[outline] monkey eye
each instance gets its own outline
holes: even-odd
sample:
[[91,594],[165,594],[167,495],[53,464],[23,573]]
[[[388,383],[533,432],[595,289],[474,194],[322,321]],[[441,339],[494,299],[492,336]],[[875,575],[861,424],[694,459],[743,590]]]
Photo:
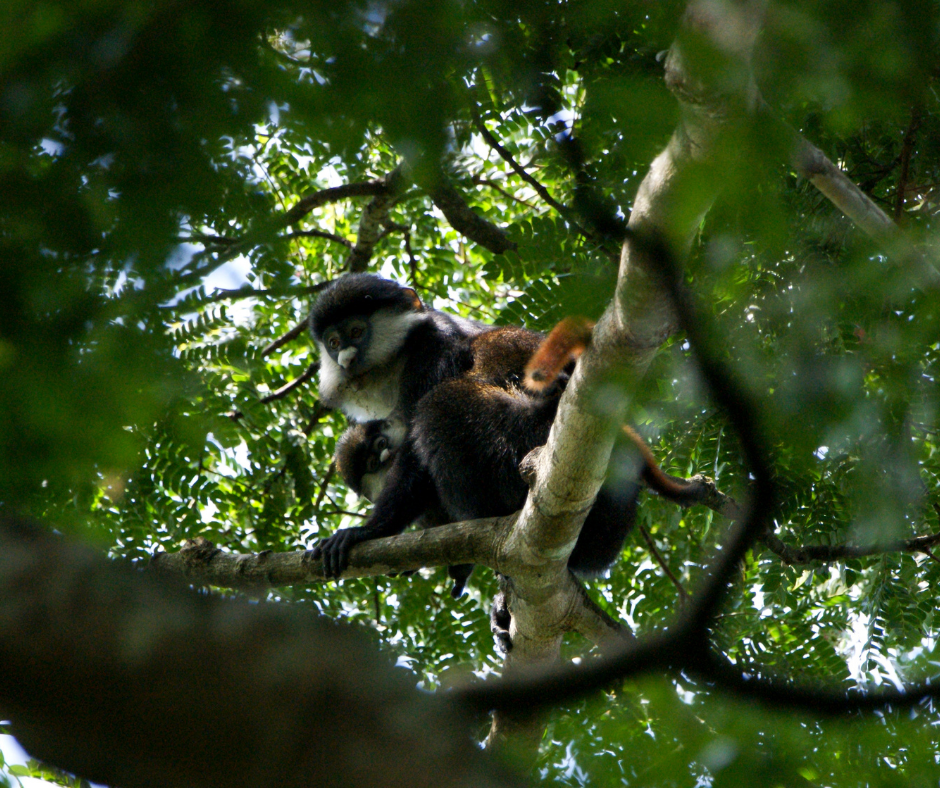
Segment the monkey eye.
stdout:
[[388,442],[385,436],[381,436],[376,440],[376,445],[377,449],[381,451],[387,447]]
[[358,339],[362,337],[364,330],[360,327],[355,327],[350,330],[350,335],[352,339]]
[[378,459],[374,456],[370,456],[367,460],[367,469],[369,472],[373,472],[376,470],[378,463]]
[[331,350],[335,350],[339,348],[341,344],[341,340],[335,336],[329,340],[328,344]]

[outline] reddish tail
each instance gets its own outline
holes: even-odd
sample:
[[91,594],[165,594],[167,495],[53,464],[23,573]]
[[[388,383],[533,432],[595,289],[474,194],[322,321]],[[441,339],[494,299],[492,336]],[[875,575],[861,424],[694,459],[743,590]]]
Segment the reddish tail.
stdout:
[[582,317],[567,317],[556,325],[541,344],[527,365],[524,382],[526,387],[533,391],[540,391],[552,385],[570,361],[577,359],[584,351],[590,341],[594,322]]
[[[583,317],[568,317],[557,324],[542,342],[526,366],[524,384],[528,389],[538,392],[553,384],[568,364],[579,357],[588,346],[595,322]],[[622,425],[623,432],[637,448],[644,462],[642,477],[648,487],[672,502],[682,505],[691,505],[700,501],[701,491],[698,485],[667,475],[659,466],[649,447],[638,433],[628,425]]]
[[640,435],[627,425],[622,425],[623,432],[636,446],[644,462],[642,476],[648,487],[661,495],[668,500],[681,505],[689,505],[700,502],[701,492],[698,486],[689,482],[668,476],[659,466],[650,449]]

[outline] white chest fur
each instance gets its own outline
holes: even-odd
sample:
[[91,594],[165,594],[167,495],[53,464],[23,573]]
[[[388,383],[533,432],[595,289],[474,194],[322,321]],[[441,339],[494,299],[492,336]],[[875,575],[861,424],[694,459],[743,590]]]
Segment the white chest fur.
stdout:
[[358,421],[387,418],[396,410],[399,400],[402,370],[404,366],[404,359],[400,359],[388,366],[367,371],[355,379],[347,379],[342,368],[321,348],[321,359],[319,391],[321,402],[328,407],[339,409],[349,417]]

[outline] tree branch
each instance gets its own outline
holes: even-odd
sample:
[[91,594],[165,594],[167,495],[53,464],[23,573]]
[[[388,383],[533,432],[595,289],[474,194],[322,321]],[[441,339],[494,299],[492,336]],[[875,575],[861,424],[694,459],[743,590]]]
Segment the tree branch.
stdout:
[[637,527],[651,554],[666,576],[673,584],[677,590],[679,597],[680,606],[686,604],[689,600],[689,595],[679,580],[671,570],[663,557],[660,553],[647,529],[639,522]]
[[[311,286],[290,286],[259,289],[246,286],[236,289],[218,289],[199,302],[203,304],[213,303],[223,301],[232,301],[247,298],[278,298],[307,296],[316,294],[325,287],[327,283],[321,283]],[[185,300],[178,305],[174,305],[168,308],[180,311],[192,308]]]
[[[410,571],[425,567],[475,563],[495,568],[497,545],[515,520],[514,516],[490,518],[451,524],[368,541],[355,545],[350,554],[350,563],[340,578],[361,578]],[[262,589],[281,586],[311,584],[326,581],[321,561],[309,561],[307,551],[283,553],[236,554],[225,552],[204,538],[188,542],[178,553],[158,553],[151,559],[154,567],[204,585],[244,589]]]
[[634,642],[635,636],[629,627],[623,622],[614,618],[604,611],[590,596],[582,584],[578,583],[579,589],[579,602],[573,606],[570,623],[570,629],[577,632],[595,644],[603,648],[608,647],[613,643]]
[[376,654],[373,643],[355,630],[287,606],[249,603],[202,594],[117,563],[25,523],[4,518],[0,528],[0,715],[11,720],[11,730],[30,754],[98,783],[135,788],[202,788],[219,785],[253,788],[261,782],[292,788],[323,786],[425,788],[519,785],[478,750],[468,734],[468,725],[447,702],[415,689],[414,679]]
[[[307,370],[295,379],[269,394],[263,397],[258,401],[262,404],[267,404],[285,397],[311,379],[317,372],[319,368],[319,362],[315,362],[308,366]],[[241,419],[244,415],[243,411],[239,410],[235,410],[228,415],[234,420]]]
[[[488,144],[510,167],[515,173],[533,188],[542,199],[564,217],[573,219],[577,217],[573,211],[553,198],[546,188],[525,170],[486,127],[483,121],[476,112],[473,112],[473,122],[477,130]],[[578,223],[574,221],[574,225],[580,229]]]
[[833,545],[810,545],[799,547],[788,546],[773,534],[766,534],[759,540],[788,565],[798,565],[854,559],[893,552],[924,553],[932,557],[930,549],[940,544],[940,533],[882,544],[875,544],[866,546],[845,544]]
[[903,138],[901,150],[899,157],[900,168],[894,208],[894,222],[900,222],[904,214],[904,208],[909,176],[911,158],[915,147],[917,133],[922,121],[922,111],[919,106],[915,106],[911,113],[911,120]]
[[363,210],[357,235],[356,243],[345,262],[344,268],[350,272],[357,273],[365,271],[377,243],[383,235],[384,226],[388,220],[389,210],[406,187],[406,181],[400,172],[402,168],[398,167],[385,176],[386,191],[376,195]]
[[914,247],[901,231],[897,224],[834,164],[817,148],[784,122],[775,117],[769,107],[761,100],[760,116],[788,139],[790,152],[790,163],[799,174],[808,180],[848,218],[892,257],[911,267],[922,288],[935,289],[940,286],[940,272],[921,251]]
[[511,241],[503,230],[474,212],[459,192],[439,169],[432,183],[429,179],[420,184],[427,192],[436,206],[440,209],[453,228],[470,240],[489,250],[495,254],[501,254],[516,248],[515,242]]
[[301,198],[297,203],[282,216],[279,223],[283,227],[290,226],[298,222],[314,210],[328,204],[355,197],[370,196],[374,197],[385,195],[389,192],[390,185],[386,176],[372,181],[345,184],[318,191]]
[[355,245],[345,238],[334,233],[318,230],[304,230],[302,231],[294,231],[284,234],[282,237],[289,240],[299,238],[305,238],[310,237],[319,238],[331,241],[352,250]]
[[[757,2],[721,6],[693,0],[666,63],[666,82],[680,99],[683,120],[664,151],[654,161],[637,194],[622,257],[615,299],[595,328],[590,347],[581,358],[561,400],[546,448],[527,460],[535,482],[517,526],[507,541],[507,552],[536,557],[543,563],[536,583],[523,574],[513,574],[513,627],[523,633],[542,624],[532,613],[558,583],[557,572],[576,540],[584,517],[604,477],[616,425],[622,421],[626,402],[604,401],[604,417],[586,407],[613,366],[624,366],[634,382],[643,374],[660,344],[684,323],[713,394],[726,409],[739,433],[757,488],[748,516],[714,563],[710,578],[680,628],[682,640],[696,639],[703,649],[705,627],[745,549],[763,529],[772,495],[761,442],[754,433],[751,409],[742,394],[726,377],[726,371],[703,345],[703,337],[681,284],[676,258],[685,256],[701,220],[717,194],[722,179],[710,167],[730,131],[756,107],[756,92],[748,65],[765,3]],[[539,691],[583,693],[610,683],[623,671],[635,672],[663,665],[662,654],[674,641],[655,638],[583,667],[581,671],[562,670],[533,679],[503,678],[501,690],[491,681],[485,689],[467,690],[467,696],[485,708],[512,708],[507,697],[532,699]],[[681,43],[686,36],[711,36],[719,65],[717,74],[714,58],[694,63]]]
[[[546,188],[527,172],[523,166],[519,164],[511,154],[486,127],[484,122],[475,111],[473,117],[474,125],[487,143],[510,167],[514,172],[533,188],[539,196],[573,226],[579,235],[596,243],[615,264],[619,259],[615,249],[611,248],[606,239],[601,237],[585,228],[577,219],[577,213],[553,198]],[[494,184],[490,183],[492,187],[502,191]]]
[[[266,346],[260,353],[261,357],[266,357],[285,345],[295,340],[308,329],[309,321],[305,318],[283,335]],[[324,282],[320,287],[325,287],[330,282]]]

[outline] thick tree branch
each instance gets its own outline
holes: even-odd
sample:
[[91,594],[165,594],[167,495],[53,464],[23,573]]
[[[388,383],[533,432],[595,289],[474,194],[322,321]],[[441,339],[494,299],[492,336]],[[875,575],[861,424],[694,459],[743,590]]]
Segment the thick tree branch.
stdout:
[[[683,122],[665,150],[653,164],[638,193],[629,224],[631,236],[624,245],[615,303],[608,309],[595,328],[591,345],[582,357],[563,396],[547,448],[533,461],[536,481],[517,529],[531,551],[534,544],[544,562],[552,557],[559,572],[580,531],[580,526],[604,477],[613,439],[613,427],[622,420],[626,402],[604,401],[604,416],[592,406],[600,385],[615,367],[626,368],[634,380],[642,375],[660,344],[675,331],[677,324],[673,302],[656,271],[659,257],[672,259],[671,252],[646,240],[655,234],[683,253],[718,190],[720,178],[702,178],[714,150],[720,146],[727,126],[739,117],[726,111],[728,96],[706,89],[686,73],[682,47],[676,43],[667,62],[667,80],[682,99],[684,108]],[[731,52],[746,60],[756,32],[733,38]],[[693,4],[686,22],[708,26],[707,4]],[[684,194],[694,178],[698,178],[693,201],[684,200]],[[554,581],[543,571],[545,589]],[[752,13],[744,3],[739,12],[746,16]],[[749,98],[738,103],[748,105],[754,102]],[[685,201],[684,211],[675,207]]]
[[30,754],[96,782],[128,788],[151,788],[155,785],[184,788],[253,788],[259,784],[332,788],[518,785],[483,755],[469,737],[467,723],[443,702],[414,688],[414,679],[377,656],[372,643],[354,630],[285,606],[249,603],[203,595],[108,560],[85,548],[8,518],[0,522],[0,714],[11,720],[13,733]]
[[[513,666],[537,664],[546,660],[545,648],[526,649],[528,642],[546,643],[552,632],[552,608],[565,571],[565,563],[605,475],[616,427],[622,422],[626,408],[626,397],[616,398],[603,384],[616,368],[628,378],[630,390],[646,370],[659,346],[679,327],[675,294],[663,286],[663,266],[686,254],[701,221],[717,195],[722,179],[713,165],[731,130],[748,117],[758,101],[748,65],[765,3],[760,0],[720,6],[701,0],[693,0],[666,63],[666,82],[680,100],[682,122],[665,149],[654,162],[639,188],[623,248],[615,299],[595,327],[591,345],[580,360],[561,400],[546,448],[527,459],[532,488],[515,530],[506,542],[506,557],[515,556],[521,566],[512,567],[512,632],[521,635],[522,649],[514,647],[504,682],[515,691],[535,683],[512,679]],[[580,686],[597,688],[617,674],[614,666],[638,657],[643,665],[643,645],[613,658],[591,661],[589,673],[597,683],[586,682]],[[718,598],[716,586],[726,580],[727,567],[722,560],[698,610],[711,612]],[[764,511],[758,507],[747,521],[741,541],[750,541],[753,522],[762,524]],[[497,740],[504,716],[496,715],[491,740]],[[720,56],[702,58],[702,40],[710,40],[709,54]],[[500,693],[492,686],[483,692],[492,698]]]
[[[354,547],[350,556],[350,564],[342,578],[357,578],[404,572],[425,567],[446,566],[462,563],[477,563],[498,570],[507,568],[500,561],[501,546],[519,513],[506,517],[488,518],[445,525],[422,531],[418,530],[387,538],[371,540]],[[188,580],[206,585],[257,590],[281,586],[325,582],[321,563],[305,561],[306,552],[238,554],[225,552],[207,540],[200,538],[187,543],[178,553],[156,553],[151,562],[159,569],[185,576]],[[697,496],[696,504],[704,505],[725,516],[735,516],[741,509],[734,500],[720,491],[710,478],[699,475],[688,479],[672,478],[689,486],[690,493]],[[325,496],[325,483],[335,470],[332,463],[315,503],[318,508]],[[583,593],[583,587],[569,575],[573,590]],[[623,625],[611,619],[602,626],[617,629]],[[587,615],[603,618],[606,614],[599,610]],[[594,639],[578,625],[570,627]]]
[[369,196],[374,197],[387,195],[390,189],[390,184],[387,176],[372,181],[344,184],[340,186],[324,189],[305,196],[283,215],[279,221],[280,226],[284,227],[296,224],[312,211],[331,203],[357,197]]
[[590,596],[584,586],[579,583],[580,602],[573,607],[570,619],[570,629],[580,634],[596,645],[603,647],[608,647],[612,644],[618,644],[635,641],[635,636],[628,626],[623,622],[614,618],[604,611]]
[[435,205],[439,208],[453,228],[470,240],[496,254],[501,254],[516,248],[515,242],[511,241],[503,230],[476,213],[468,204],[463,196],[446,177],[443,172],[438,171],[433,182],[427,180],[420,184],[428,193]]

